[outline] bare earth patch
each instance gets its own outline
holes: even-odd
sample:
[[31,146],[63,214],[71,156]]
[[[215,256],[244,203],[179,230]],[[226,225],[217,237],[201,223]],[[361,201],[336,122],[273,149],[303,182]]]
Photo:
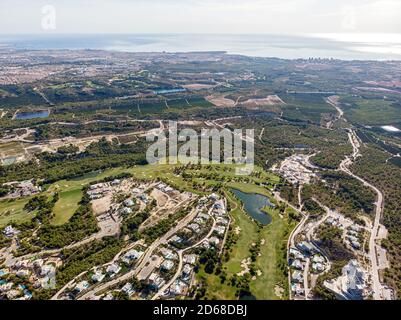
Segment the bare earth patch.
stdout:
[[214,94],[206,97],[205,98],[207,101],[219,107],[234,107],[235,105],[235,101],[230,99],[225,98],[225,96],[223,95]]
[[259,99],[249,99],[242,103],[244,105],[248,107],[253,107],[267,106],[280,105],[284,105],[285,103],[279,96],[275,95],[270,95],[265,98]]
[[249,273],[250,272],[250,268],[249,268],[252,262],[250,257],[241,261],[241,265],[242,271],[236,274],[239,276],[243,276]]
[[164,207],[168,199],[166,195],[162,192],[159,190],[155,188],[156,189],[153,189],[150,195],[153,198],[157,201],[157,206],[160,207]]
[[112,195],[110,194],[102,198],[98,199],[92,201],[92,208],[95,215],[97,216],[105,213],[110,209],[112,201]]
[[237,226],[234,231],[236,235],[239,235],[241,231],[241,228],[238,226]]
[[276,285],[274,291],[275,291],[275,295],[280,298],[282,298],[283,297],[284,289],[278,285]]
[[203,84],[197,83],[192,84],[182,85],[183,88],[185,88],[189,90],[198,90],[214,88],[215,86],[216,85]]

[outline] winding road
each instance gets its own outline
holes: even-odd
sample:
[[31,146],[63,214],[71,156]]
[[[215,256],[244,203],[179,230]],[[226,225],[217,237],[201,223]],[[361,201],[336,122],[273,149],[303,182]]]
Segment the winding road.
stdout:
[[348,132],[350,142],[354,149],[353,155],[351,157],[347,157],[340,165],[340,170],[351,176],[359,181],[374,191],[377,195],[377,201],[375,204],[375,218],[373,222],[373,227],[371,231],[371,235],[369,243],[369,255],[371,262],[371,269],[373,297],[375,300],[379,300],[383,299],[383,287],[380,281],[379,268],[380,270],[377,255],[377,243],[379,231],[381,224],[380,222],[382,217],[384,206],[384,197],[382,192],[376,187],[362,178],[358,176],[351,172],[349,168],[353,163],[356,158],[361,156],[359,149],[359,143],[355,135],[354,131],[350,130],[349,134]]
[[181,273],[183,266],[183,253],[198,246],[211,236],[213,232],[216,225],[216,221],[212,215],[211,216],[211,212],[213,209],[213,205],[208,212],[209,216],[213,219],[213,225],[210,230],[208,234],[195,244],[187,248],[178,251],[179,260],[179,264],[177,270],[175,274],[170,281],[163,286],[152,298],[151,300],[156,300],[174,283]]
[[[369,243],[369,255],[371,262],[371,271],[373,296],[374,300],[379,300],[384,299],[384,288],[380,281],[379,266],[377,255],[377,249],[378,245],[377,243],[379,231],[381,224],[380,222],[383,214],[384,204],[384,197],[382,192],[376,187],[362,178],[353,173],[350,169],[351,166],[357,158],[362,156],[359,150],[360,144],[355,132],[353,129],[348,129],[348,137],[353,149],[353,153],[351,156],[347,156],[341,163],[339,169],[345,173],[356,179],[374,191],[377,195],[377,201],[375,204],[375,215]],[[339,118],[343,118],[346,121],[343,110],[339,106],[336,100],[331,99],[331,96],[327,101],[338,110],[340,115]]]
[[136,268],[130,271],[122,276],[118,277],[113,280],[103,284],[100,286],[84,294],[79,300],[85,300],[90,299],[96,297],[96,293],[103,291],[111,287],[116,285],[121,282],[126,281],[135,276],[139,274],[149,261],[155,250],[162,245],[167,243],[167,240],[175,234],[179,230],[186,226],[187,224],[195,218],[198,212],[195,208],[186,217],[179,221],[177,225],[169,230],[165,235],[153,242],[145,252]]

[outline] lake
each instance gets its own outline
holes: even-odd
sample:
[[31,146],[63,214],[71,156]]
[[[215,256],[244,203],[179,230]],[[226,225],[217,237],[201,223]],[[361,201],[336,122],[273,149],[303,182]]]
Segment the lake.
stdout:
[[187,89],[179,88],[175,88],[171,89],[158,89],[153,92],[156,94],[163,94],[174,93],[185,92],[186,90]]
[[267,206],[270,207],[274,207],[274,204],[271,203],[268,197],[260,194],[250,193],[245,193],[237,189],[231,189],[231,191],[237,198],[241,200],[244,206],[244,211],[248,214],[254,219],[263,225],[267,225],[272,222],[272,218],[266,213],[261,210]]
[[47,110],[41,110],[43,111],[25,112],[17,113],[15,119],[20,120],[27,120],[39,118],[46,118],[49,116],[50,112]]

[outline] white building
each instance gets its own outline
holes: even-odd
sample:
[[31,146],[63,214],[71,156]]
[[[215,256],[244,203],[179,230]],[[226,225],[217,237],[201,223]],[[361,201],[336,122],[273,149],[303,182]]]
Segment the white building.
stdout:
[[128,215],[132,213],[133,212],[131,208],[127,207],[123,207],[125,208],[122,208],[120,212],[122,213],[120,214],[127,215]]
[[121,271],[121,267],[118,264],[114,263],[112,265],[108,266],[106,270],[109,275],[113,276],[117,274]]
[[191,275],[193,268],[194,267],[189,264],[185,264],[183,268],[182,273],[185,278]]
[[20,232],[16,229],[15,229],[10,225],[5,228],[3,232],[6,237],[12,237],[18,234]]
[[133,200],[129,199],[128,199],[123,202],[124,204],[124,206],[129,207],[131,207],[135,205],[135,202]]
[[92,280],[95,282],[101,282],[105,277],[104,273],[103,275],[102,272],[98,271],[92,276]]
[[130,297],[131,297],[134,292],[134,290],[131,283],[126,283],[122,289],[120,290],[125,293]]
[[193,224],[190,224],[186,227],[188,228],[195,232],[196,233],[200,233],[201,229],[199,225],[195,223],[191,223]]
[[223,226],[216,226],[214,230],[220,235],[224,235],[226,228]]
[[312,266],[313,270],[317,271],[318,272],[322,272],[326,269],[325,268],[324,264],[320,263],[313,263]]
[[79,283],[78,283],[74,290],[76,293],[80,293],[85,290],[89,288],[90,285],[89,284],[87,281],[83,281]]
[[304,265],[302,263],[299,259],[297,259],[293,261],[291,265],[291,267],[299,270],[303,270],[304,269]]
[[171,271],[169,270],[173,269],[174,265],[175,265],[173,261],[169,260],[165,260],[161,265],[161,269],[168,271]]
[[303,282],[303,274],[299,271],[294,271],[292,274],[292,281],[298,283]]
[[365,297],[367,285],[366,284],[366,275],[365,271],[361,268],[357,260],[351,260],[342,270],[342,276],[334,280],[324,282],[325,287],[332,291],[339,299],[346,300],[361,300]]
[[176,235],[174,235],[171,239],[170,237],[170,242],[175,242],[180,243],[184,240],[182,238]]
[[209,244],[216,246],[218,246],[220,242],[220,241],[221,240],[216,237],[211,237],[209,240]]
[[135,250],[136,249],[134,249],[129,251],[124,255],[124,259],[125,258],[129,260],[136,260],[140,258],[143,254],[143,252]]
[[165,259],[175,259],[176,257],[175,253],[171,250],[166,248],[164,248],[160,249],[160,251],[161,253]]
[[189,255],[185,255],[183,258],[184,263],[186,263],[194,265],[196,264],[197,256],[194,254],[187,254]]

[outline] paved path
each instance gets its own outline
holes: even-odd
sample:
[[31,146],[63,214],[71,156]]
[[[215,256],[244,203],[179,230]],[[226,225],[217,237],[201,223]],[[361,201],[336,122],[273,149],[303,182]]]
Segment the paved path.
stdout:
[[348,157],[340,164],[340,170],[341,170],[359,181],[364,185],[372,189],[377,195],[377,201],[375,204],[375,217],[373,223],[373,227],[371,231],[371,235],[369,243],[369,255],[371,262],[371,271],[372,281],[373,299],[378,300],[383,299],[383,287],[380,281],[379,269],[379,265],[377,257],[377,242],[376,242],[379,238],[378,232],[381,225],[380,221],[383,213],[384,203],[384,198],[383,194],[379,189],[362,178],[356,175],[350,171],[349,167],[353,164],[353,160],[360,155],[358,146],[354,136],[353,130],[349,135],[350,142],[353,146],[354,150],[353,156],[352,158]]
[[[288,239],[287,246],[287,265],[288,267],[289,255],[289,250],[291,247],[295,247],[295,239],[298,234],[302,231],[303,227],[308,219],[309,216],[301,210],[290,203],[286,200],[282,198],[278,192],[274,193],[274,195],[278,202],[282,202],[300,214],[301,214],[302,218],[300,222],[298,224],[292,231]],[[289,295],[289,299],[291,300],[292,298],[291,281],[291,275],[289,271],[288,273]]]
[[208,234],[201,240],[192,246],[185,249],[181,250],[178,251],[179,260],[179,264],[176,272],[172,279],[166,284],[153,296],[152,300],[156,300],[174,283],[181,273],[182,272],[183,264],[183,253],[200,245],[204,241],[209,238],[212,234],[216,225],[216,221],[213,216],[211,216],[211,211],[213,210],[213,206],[212,206],[208,213],[212,218],[213,220],[213,225]]
[[[384,197],[382,192],[376,187],[362,178],[351,172],[350,168],[351,166],[357,158],[362,156],[359,151],[360,145],[358,138],[354,130],[349,129],[348,133],[349,141],[353,148],[353,154],[341,162],[340,166],[340,170],[356,179],[374,191],[377,195],[377,201],[375,204],[375,215],[369,243],[369,255],[371,262],[371,270],[373,297],[376,300],[380,300],[384,298],[383,294],[384,290],[383,286],[380,281],[379,268],[379,264],[377,256],[377,241],[379,238],[379,230],[381,226],[380,222],[383,214],[384,204]],[[336,100],[336,96],[327,98],[327,102],[336,108],[339,113],[339,119],[342,118],[346,121],[343,110],[341,109]]]
[[80,300],[84,300],[92,298],[96,296],[96,293],[106,290],[111,287],[118,284],[120,282],[126,281],[140,273],[140,272],[146,265],[149,261],[155,250],[162,245],[167,243],[167,240],[175,234],[179,230],[183,228],[191,221],[195,218],[198,212],[195,208],[186,217],[179,221],[177,225],[168,231],[165,235],[158,239],[154,241],[146,251],[139,263],[137,267],[124,275],[106,283],[88,292],[81,297]]

